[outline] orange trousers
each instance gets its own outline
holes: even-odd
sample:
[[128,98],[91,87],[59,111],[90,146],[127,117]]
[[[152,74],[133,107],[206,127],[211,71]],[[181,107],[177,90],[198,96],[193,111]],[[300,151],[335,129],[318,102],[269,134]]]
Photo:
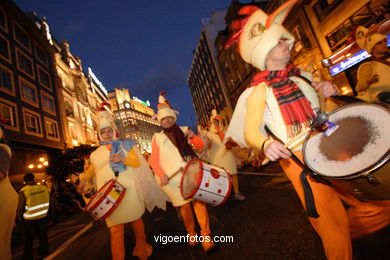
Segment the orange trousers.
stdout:
[[[144,230],[144,225],[141,218],[137,220],[130,223],[130,224],[135,236],[135,243],[136,245],[132,252],[132,254],[140,259],[147,259],[151,255],[152,251],[152,246],[146,242],[146,236]],[[110,236],[111,244],[112,260],[123,260],[125,257],[125,249],[124,240],[125,236],[124,231],[124,224],[120,224],[110,227]]]
[[206,204],[200,201],[195,200],[193,201],[185,204],[180,207],[180,211],[183,221],[186,230],[188,234],[193,235],[197,234],[196,233],[194,217],[191,206],[191,202],[193,205],[194,209],[197,220],[201,229],[201,235],[203,236],[207,236],[211,233],[209,225],[209,218]]
[[[339,181],[332,181],[332,186],[326,185],[316,182],[309,177],[307,178],[312,190],[317,211],[320,217],[318,218],[309,218],[312,225],[321,238],[327,258],[331,260],[345,260],[352,259],[352,247],[351,238],[357,238],[377,231],[389,225],[390,223],[390,200],[382,201],[374,201],[362,202],[356,199],[343,188],[347,183]],[[300,179],[300,174],[303,169],[291,159],[280,159],[280,165],[292,183],[304,207],[305,207],[304,191]],[[295,155],[303,161],[302,156],[302,152],[294,152]],[[348,211],[344,206],[342,202],[348,204]]]

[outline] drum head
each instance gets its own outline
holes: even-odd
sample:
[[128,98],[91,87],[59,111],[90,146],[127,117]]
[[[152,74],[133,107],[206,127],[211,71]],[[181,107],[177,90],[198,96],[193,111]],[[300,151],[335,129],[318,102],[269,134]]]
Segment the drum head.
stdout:
[[195,190],[199,185],[200,179],[201,181],[202,168],[201,161],[197,159],[194,159],[189,162],[188,163],[183,173],[181,184],[181,192],[183,197],[186,198],[192,197],[193,194]]
[[373,167],[385,157],[388,155],[390,147],[390,137],[389,133],[390,123],[390,112],[386,109],[378,105],[361,103],[345,106],[333,112],[329,116],[329,120],[340,127],[328,137],[321,132],[312,132],[306,139],[303,150],[304,159],[307,166],[313,171],[321,175],[336,178],[343,178],[361,174]]

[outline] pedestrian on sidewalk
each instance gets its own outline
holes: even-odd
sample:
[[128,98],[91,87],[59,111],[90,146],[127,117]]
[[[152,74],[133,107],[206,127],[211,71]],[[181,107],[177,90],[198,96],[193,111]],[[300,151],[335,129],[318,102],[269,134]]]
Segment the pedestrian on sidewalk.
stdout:
[[18,196],[15,190],[12,186],[9,180],[8,176],[8,172],[10,167],[11,159],[11,149],[6,143],[3,126],[0,120],[0,198],[2,198],[0,204],[0,259],[8,260],[11,259],[11,244],[12,230],[15,225],[15,219],[18,202]]
[[180,183],[184,169],[188,161],[198,157],[190,145],[189,142],[199,150],[202,150],[204,146],[203,140],[199,137],[195,135],[193,131],[187,127],[180,127],[176,125],[177,111],[173,110],[164,96],[165,92],[160,92],[157,117],[164,130],[154,134],[152,141],[152,152],[150,156],[149,162],[155,173],[156,180],[160,184],[161,188],[170,199],[174,207],[178,207],[186,230],[189,235],[188,245],[193,246],[198,244],[198,237],[196,233],[194,217],[191,205],[193,205],[196,216],[201,229],[202,243],[204,251],[210,251],[216,247],[211,237],[211,232],[209,224],[209,217],[206,205],[204,202],[196,200],[185,200],[182,196],[180,190]]
[[26,185],[20,190],[17,217],[18,223],[22,224],[24,239],[24,248],[23,259],[27,260],[34,259],[33,248],[33,243],[35,234],[38,234],[39,240],[38,252],[41,259],[48,255],[48,246],[47,223],[47,217],[50,199],[48,190],[46,185],[39,185],[34,181],[35,177],[33,173],[26,173],[23,178]]
[[226,143],[224,142],[225,132],[222,124],[221,119],[216,110],[217,109],[212,109],[210,116],[210,127],[206,135],[210,141],[209,150],[209,163],[222,167],[228,171],[232,178],[233,187],[234,193],[234,199],[237,201],[241,201],[245,200],[245,196],[240,193],[239,189],[237,169],[237,161],[232,151],[232,147],[237,144],[230,140]]
[[77,190],[82,191],[87,181],[91,180],[95,175],[98,190],[107,182],[117,176],[117,181],[126,188],[126,192],[122,200],[112,213],[105,219],[107,227],[110,229],[111,251],[113,260],[123,260],[125,257],[125,236],[124,228],[126,223],[129,223],[134,233],[136,246],[132,251],[132,255],[142,259],[147,259],[152,253],[152,246],[147,242],[142,217],[145,211],[145,206],[150,212],[156,206],[165,210],[166,202],[166,198],[165,193],[161,192],[154,179],[150,167],[139,150],[135,141],[126,139],[122,140],[118,140],[119,134],[115,125],[111,110],[111,106],[107,103],[103,103],[98,111],[99,125],[98,134],[101,144],[95,151],[91,153],[90,159],[91,165],[87,169],[80,177],[80,183]]
[[[227,44],[238,41],[238,50],[243,60],[258,68],[261,72],[254,76],[250,87],[243,92],[238,101],[225,138],[231,138],[243,147],[253,147],[263,152],[270,161],[279,161],[282,168],[292,183],[303,205],[307,208],[310,222],[321,238],[328,259],[352,259],[352,246],[351,239],[367,235],[386,227],[390,224],[390,201],[372,201],[362,202],[332,181],[332,185],[323,184],[301,173],[303,169],[291,158],[292,154],[283,144],[295,139],[301,132],[308,128],[315,117],[314,111],[319,108],[319,100],[316,90],[321,92],[325,98],[338,93],[337,88],[332,84],[326,81],[308,84],[301,76],[311,79],[311,74],[301,71],[294,65],[290,63],[291,51],[294,40],[292,35],[281,25],[298,0],[289,0],[269,16],[260,9],[254,6],[247,6],[240,10],[239,14],[248,16],[233,24],[238,30]],[[292,145],[292,153],[302,161],[302,146],[305,135]],[[267,137],[264,125],[281,141]],[[305,199],[305,195],[310,195],[310,187],[313,195],[310,199]],[[315,208],[309,206],[314,202]]]

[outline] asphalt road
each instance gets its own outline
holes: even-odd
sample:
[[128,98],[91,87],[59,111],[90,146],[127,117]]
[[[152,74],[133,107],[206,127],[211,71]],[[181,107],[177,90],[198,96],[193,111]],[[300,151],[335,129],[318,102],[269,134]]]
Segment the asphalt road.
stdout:
[[[184,228],[178,217],[176,210],[170,205],[166,212],[156,210],[151,213],[145,213],[144,218],[147,240],[153,245],[153,253],[151,259],[265,259],[269,260],[276,259],[280,260],[287,259],[326,259],[320,239],[310,225],[308,220],[295,192],[286,177],[243,174],[239,175],[241,192],[248,198],[242,202],[235,202],[231,196],[226,204],[218,207],[209,207],[212,233],[219,236],[224,235],[232,237],[234,242],[218,243],[216,251],[205,253],[200,245],[191,247],[184,243],[163,243],[155,241],[154,236],[186,235]],[[62,260],[71,260],[86,259],[90,260],[110,259],[109,231],[105,226],[104,222],[96,222],[92,227],[63,250],[51,259]],[[63,245],[65,241],[77,233],[91,221],[87,215],[78,214],[50,227],[49,233],[50,253],[54,252]],[[390,259],[386,253],[390,245],[390,228],[374,236],[354,242],[355,252],[359,254],[360,259]],[[134,246],[134,238],[129,226],[126,232],[126,259],[133,259],[131,252]],[[14,260],[21,259],[21,245],[14,247]]]

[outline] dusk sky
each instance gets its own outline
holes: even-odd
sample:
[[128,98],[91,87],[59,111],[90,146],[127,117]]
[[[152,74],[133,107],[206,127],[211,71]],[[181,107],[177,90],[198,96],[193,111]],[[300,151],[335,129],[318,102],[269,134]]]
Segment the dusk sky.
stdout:
[[41,0],[37,1],[27,0],[13,0],[24,12],[35,11],[39,17],[46,16],[52,35],[59,41],[68,40],[72,54],[81,58],[84,72],[91,66],[94,73],[109,91],[116,87],[129,89],[131,95],[151,102],[152,108],[156,109],[158,93],[163,90],[168,90],[167,97],[173,108],[179,110],[178,125],[192,125],[191,116],[196,125],[196,118],[187,82],[187,78],[193,56],[192,52],[195,48],[200,35],[202,24],[200,19],[209,17],[211,12],[216,11],[226,10],[232,0],[151,0],[147,1],[117,0],[112,1],[102,0]]

